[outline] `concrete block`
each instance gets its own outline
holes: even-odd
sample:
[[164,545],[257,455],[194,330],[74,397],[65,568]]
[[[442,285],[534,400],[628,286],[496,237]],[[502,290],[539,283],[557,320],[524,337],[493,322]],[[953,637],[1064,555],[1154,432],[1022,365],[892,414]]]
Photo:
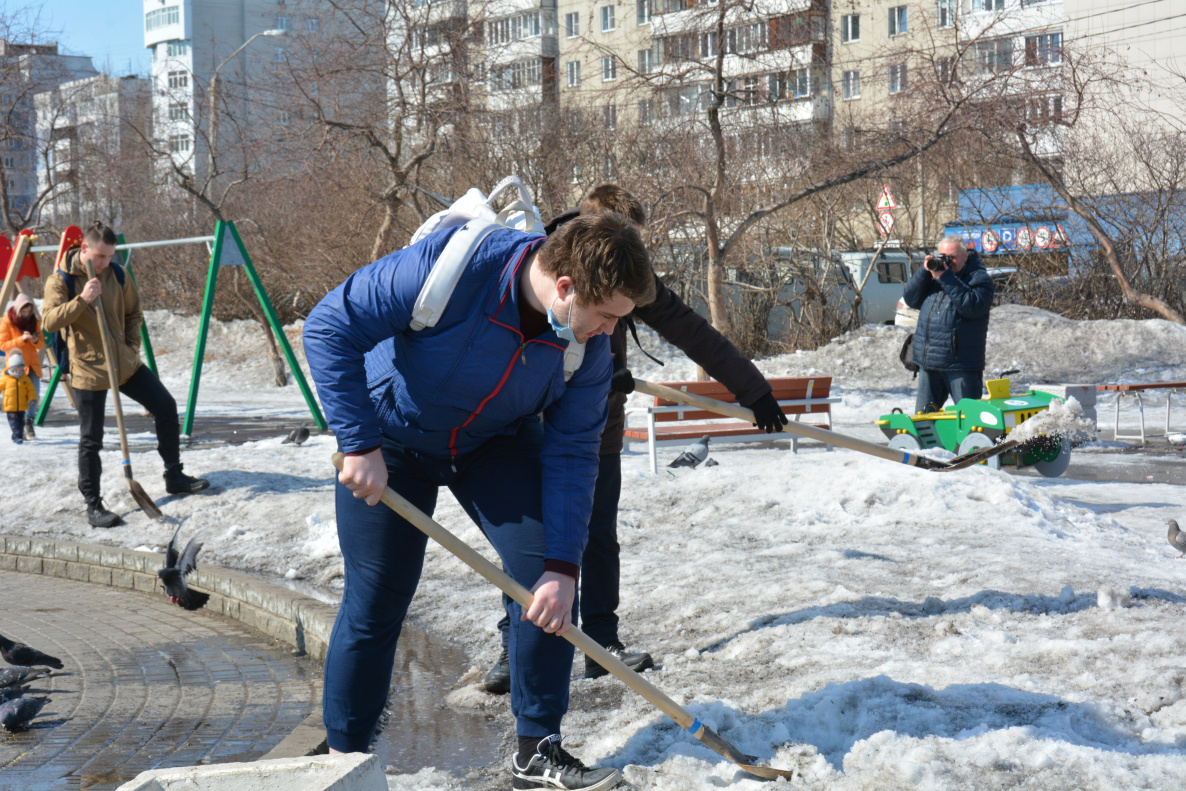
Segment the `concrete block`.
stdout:
[[158,586],[157,576],[137,572],[131,572],[133,575],[133,586],[135,590],[147,592],[153,592]]
[[323,755],[252,762],[151,770],[140,774],[136,779],[119,787],[119,791],[388,791],[387,782],[377,756],[355,753],[344,755]]
[[309,716],[278,744],[260,759],[265,760],[302,757],[326,753],[326,731],[324,726],[322,709],[319,705]]
[[69,542],[57,541],[55,547],[53,557],[65,561],[78,561],[78,544]]
[[43,558],[42,573],[45,575],[57,577],[68,577],[67,570],[68,564],[66,560],[51,558]]
[[89,581],[89,574],[90,564],[80,562],[78,563],[67,562],[67,577],[74,580],[85,582]]
[[113,569],[111,572],[111,585],[121,588],[130,589],[134,589],[134,572],[124,569]]
[[104,548],[97,545],[79,545],[77,555],[78,562],[94,565],[101,565],[102,553]]
[[110,547],[102,547],[100,553],[100,559],[98,565],[109,568],[124,568],[124,563],[123,550]]
[[112,582],[112,571],[110,568],[91,566],[89,569],[89,582],[93,583],[111,586]]
[[0,570],[15,571],[17,566],[17,556],[12,554],[4,554],[0,556]]
[[17,556],[17,571],[29,573],[41,573],[42,569],[42,558],[22,554]]
[[29,548],[28,553],[33,556],[42,558],[49,557],[54,557],[55,544],[54,540],[35,538],[31,538],[29,542]]
[[15,555],[29,555],[30,539],[25,537],[9,537],[6,543],[6,552]]
[[1049,393],[1064,399],[1068,397],[1074,397],[1082,407],[1085,416],[1098,426],[1096,407],[1097,399],[1097,390],[1095,384],[1043,384],[1041,385],[1030,385],[1030,389],[1035,391]]

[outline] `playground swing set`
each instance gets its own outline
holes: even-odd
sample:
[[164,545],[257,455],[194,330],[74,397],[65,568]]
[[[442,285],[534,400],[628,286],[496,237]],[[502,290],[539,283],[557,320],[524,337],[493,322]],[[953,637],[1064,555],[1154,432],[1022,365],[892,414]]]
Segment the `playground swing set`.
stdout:
[[[181,429],[182,436],[192,437],[203,363],[219,270],[223,267],[242,266],[270,327],[284,355],[318,429],[327,430],[327,423],[299,365],[264,286],[233,222],[218,222],[213,235],[169,240],[127,243],[122,234],[118,235],[116,262],[123,266],[133,285],[137,287],[131,259],[133,250],[146,248],[205,243],[210,253],[209,264],[185,412]],[[37,236],[30,231],[21,231],[14,249],[6,237],[0,236],[0,274],[4,279],[0,294],[0,309],[6,306],[17,281],[25,277],[38,278],[42,276],[34,254],[54,253],[57,257],[53,268],[63,267],[68,252],[81,244],[84,233],[75,225],[64,230],[60,245],[31,247]],[[63,372],[59,361],[51,357],[52,374],[34,420],[37,427],[43,424]],[[147,366],[157,375],[156,363],[147,323],[141,323],[141,339]],[[44,334],[49,348],[50,335]],[[65,393],[73,400],[68,386]]]

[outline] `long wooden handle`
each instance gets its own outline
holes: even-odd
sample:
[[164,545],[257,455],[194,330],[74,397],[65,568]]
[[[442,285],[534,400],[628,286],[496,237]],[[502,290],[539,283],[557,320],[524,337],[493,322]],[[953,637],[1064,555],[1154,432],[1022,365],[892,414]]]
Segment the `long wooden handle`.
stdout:
[[[828,444],[853,450],[891,461],[929,469],[946,466],[946,464],[923,456],[841,434],[797,421],[791,421],[783,427],[783,431]],[[756,421],[753,411],[738,404],[723,401],[634,378],[635,391],[725,416],[739,419],[752,423]]]
[[[121,450],[123,456],[125,477],[133,478],[130,462],[130,455],[128,446],[119,390],[118,368],[105,318],[105,312],[101,293],[95,302],[98,313],[98,319],[101,341],[103,346],[105,362],[111,388],[119,433]],[[83,263],[89,279],[95,279],[94,269],[90,261],[79,256]]]
[[[381,498],[382,502],[457,557],[515,601],[526,610],[532,605],[533,597],[529,591],[463,541],[421,511],[391,488],[387,486]],[[611,653],[573,625],[563,637],[685,729],[697,722],[695,717]],[[331,459],[338,470],[342,469],[344,455],[336,452]]]
[[0,311],[4,310],[7,305],[10,293],[15,284],[20,269],[29,247],[38,237],[34,235],[18,235],[17,243],[12,252],[7,273],[0,289]]

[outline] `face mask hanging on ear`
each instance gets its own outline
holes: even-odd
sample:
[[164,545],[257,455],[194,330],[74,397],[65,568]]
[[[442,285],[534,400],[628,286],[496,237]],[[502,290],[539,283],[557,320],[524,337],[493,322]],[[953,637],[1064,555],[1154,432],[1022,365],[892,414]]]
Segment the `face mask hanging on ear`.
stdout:
[[547,318],[550,325],[554,332],[561,339],[573,343],[577,342],[575,333],[571,326],[564,326],[560,324],[555,317],[552,307],[558,297],[554,297],[552,305],[547,309]]

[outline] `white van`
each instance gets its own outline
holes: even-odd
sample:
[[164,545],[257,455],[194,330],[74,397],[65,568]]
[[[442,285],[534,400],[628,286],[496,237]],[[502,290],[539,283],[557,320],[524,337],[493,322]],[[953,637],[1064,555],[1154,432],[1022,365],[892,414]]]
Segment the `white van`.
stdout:
[[895,324],[896,307],[907,281],[920,264],[921,259],[916,260],[904,250],[885,249],[877,259],[874,272],[865,279],[876,251],[842,252],[839,256],[856,284],[865,283],[862,293],[862,323]]

